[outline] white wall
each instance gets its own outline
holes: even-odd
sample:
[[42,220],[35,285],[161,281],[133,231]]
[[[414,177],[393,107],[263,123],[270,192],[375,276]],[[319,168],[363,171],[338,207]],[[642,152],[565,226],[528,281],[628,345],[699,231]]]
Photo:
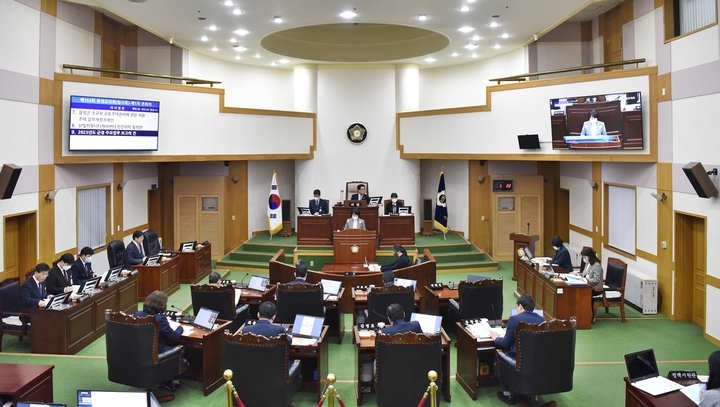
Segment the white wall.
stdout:
[[[276,160],[274,161],[250,161],[248,164],[248,235],[251,236],[254,231],[267,231],[269,228],[267,217],[268,202],[273,172],[274,168],[278,178],[278,189],[281,200],[292,199],[292,215],[297,213],[295,202],[293,198],[295,190],[295,178],[294,169],[295,165],[293,160]],[[309,194],[312,196],[312,189]]]
[[[469,229],[468,210],[467,211],[469,201],[468,194],[468,162],[464,160],[421,160],[421,173],[422,185],[421,196],[425,199],[432,199],[433,205],[433,219],[434,219],[440,172],[444,170],[446,191],[446,198],[448,217],[448,226],[451,231],[460,231],[467,235]],[[416,220],[422,216],[421,212],[416,210]]]

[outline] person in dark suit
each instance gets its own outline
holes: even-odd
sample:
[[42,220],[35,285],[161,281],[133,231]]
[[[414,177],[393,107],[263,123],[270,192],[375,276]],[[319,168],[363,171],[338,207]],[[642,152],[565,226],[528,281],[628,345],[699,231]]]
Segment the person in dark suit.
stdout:
[[385,287],[394,285],[394,281],[395,277],[393,271],[384,271],[382,277],[384,284]]
[[75,260],[74,255],[67,253],[62,255],[56,265],[50,269],[48,277],[45,282],[47,293],[54,295],[72,291],[72,273],[70,270]]
[[286,284],[302,284],[311,285],[311,283],[307,282],[306,279],[308,269],[306,265],[303,263],[304,264],[299,264],[296,268],[294,273],[296,278],[292,281]]
[[274,325],[272,322],[274,321],[276,314],[276,306],[272,301],[267,301],[259,306],[258,319],[257,323],[253,325],[247,325],[242,329],[242,334],[251,333],[269,338],[285,333],[285,328],[279,325]]
[[132,237],[133,241],[128,244],[126,248],[126,270],[132,270],[132,265],[143,264],[146,259],[142,246],[142,242],[144,238],[143,232],[138,230],[133,233]]
[[564,246],[563,241],[559,236],[556,235],[551,238],[551,244],[556,251],[555,255],[550,262],[553,264],[557,264],[567,272],[572,272],[573,268],[569,252]]
[[[523,294],[516,300],[517,310],[517,314],[509,318],[505,334],[503,337],[499,337],[497,333],[491,330],[490,333],[496,347],[505,350],[508,355],[514,358],[516,353],[515,336],[515,331],[519,323],[523,322],[535,324],[540,324],[544,322],[544,318],[533,312],[535,305],[535,300],[529,294]],[[499,399],[507,404],[515,404],[516,401],[510,390],[508,385],[500,377],[500,388],[503,390],[496,392]]]
[[45,281],[48,276],[50,267],[45,263],[40,263],[35,267],[33,276],[25,280],[21,287],[21,303],[20,312],[27,312],[34,307],[44,308],[48,299],[52,297],[52,295],[48,295],[45,286]]
[[363,200],[367,202],[365,203],[370,203],[370,198],[366,193],[366,186],[363,184],[359,184],[357,187],[357,193],[356,193],[351,196],[351,200]]
[[399,214],[400,203],[398,201],[398,197],[397,193],[393,192],[391,195],[391,200],[385,204],[385,215],[395,215]]
[[383,329],[382,333],[390,335],[409,332],[423,333],[419,322],[415,321],[411,321],[409,322],[405,321],[405,314],[404,310],[400,304],[395,303],[388,306],[386,313],[391,325]]
[[321,192],[319,189],[315,189],[313,193],[315,198],[309,201],[309,206],[310,212],[314,215],[325,215],[329,213],[328,205],[326,201],[321,198]]
[[82,248],[80,254],[71,267],[72,277],[73,284],[81,284],[85,281],[98,276],[92,271],[92,256],[95,251],[91,248],[86,246]]
[[400,244],[395,244],[393,247],[393,252],[395,259],[392,263],[381,266],[381,271],[384,272],[388,271],[392,271],[406,267],[410,266],[411,264],[406,251]]
[[343,230],[352,229],[361,229],[366,230],[365,223],[363,219],[359,218],[360,212],[359,208],[354,208],[351,213],[351,218],[346,220],[346,223]]

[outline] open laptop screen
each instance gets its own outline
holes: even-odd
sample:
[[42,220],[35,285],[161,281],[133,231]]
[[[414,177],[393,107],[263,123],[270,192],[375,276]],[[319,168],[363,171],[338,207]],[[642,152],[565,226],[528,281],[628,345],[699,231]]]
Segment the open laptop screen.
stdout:
[[414,290],[415,290],[417,282],[416,280],[413,280],[401,278],[395,278],[394,281],[394,285],[407,287],[408,286],[412,286]]
[[638,381],[659,376],[659,374],[653,349],[649,349],[632,353],[624,355],[625,362],[629,381],[632,383]]
[[323,293],[326,294],[338,296],[342,283],[341,281],[329,280],[325,279],[321,279],[321,283],[323,287]]
[[301,336],[313,338],[320,338],[321,333],[324,321],[324,317],[320,317],[297,314],[294,321],[291,334]]
[[269,279],[265,277],[254,275],[251,278],[247,288],[250,289],[263,292],[266,290],[266,286],[268,285]]
[[53,403],[33,402],[23,402],[21,401],[16,404],[17,407],[65,407],[68,405],[64,404]]
[[208,330],[212,330],[214,326],[216,319],[218,318],[219,312],[203,307],[202,306],[194,318],[193,325],[194,325],[203,329]]
[[150,398],[153,397],[147,394],[152,392],[107,391],[89,390],[77,390],[78,402],[78,407],[116,407],[139,406],[150,406]]
[[440,331],[442,322],[442,316],[438,316],[434,315],[417,313],[412,313],[410,320],[413,321],[418,321],[422,329],[423,333],[431,335],[436,333]]

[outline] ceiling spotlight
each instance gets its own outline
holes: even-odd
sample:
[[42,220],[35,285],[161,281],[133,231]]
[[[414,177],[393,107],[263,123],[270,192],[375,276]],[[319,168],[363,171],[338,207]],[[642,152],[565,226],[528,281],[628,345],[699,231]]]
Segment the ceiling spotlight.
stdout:
[[425,59],[426,62],[431,63],[436,61],[436,59],[431,57],[429,57]]
[[173,44],[174,42],[174,37],[170,37],[168,41],[169,41],[170,44]]
[[259,58],[257,59],[261,58],[261,55],[260,54],[256,54],[255,53],[254,58]]
[[459,28],[458,30],[464,33],[468,33],[474,30],[474,28],[466,26]]
[[205,42],[208,41],[208,37],[204,36],[202,38],[201,36],[201,41]]
[[468,43],[463,47],[470,50],[475,49],[479,46],[476,44]]
[[284,21],[281,16],[273,16],[272,21],[275,23],[282,23]]
[[458,53],[456,52],[454,52],[450,55],[453,57],[457,57],[458,55]]
[[474,35],[471,39],[474,41],[478,41],[482,38],[478,35]]
[[231,14],[238,15],[242,14],[242,10],[238,9],[234,9]]
[[211,25],[207,28],[212,31],[216,31],[218,28],[218,27],[214,25]]
[[494,28],[499,26],[499,23],[492,21],[494,22],[489,23],[488,26]]
[[495,49],[499,49],[502,47],[498,44],[496,44],[492,47]]
[[468,6],[463,6],[459,8],[459,11],[463,12],[467,12],[471,10],[472,9]]
[[474,53],[474,54],[471,55],[472,58],[477,58],[478,56],[478,55]]
[[278,62],[282,64],[286,64],[290,62],[288,59],[282,59],[278,61]]
[[355,17],[357,15],[355,12],[351,11],[345,11],[345,12],[338,14],[342,17],[347,19]]
[[420,21],[424,21],[428,19],[428,15],[426,14],[419,14],[417,17],[418,20]]
[[250,32],[244,29],[239,29],[233,32],[236,34],[242,36],[246,35]]
[[232,1],[230,0],[226,0],[221,3],[225,6],[229,6],[228,7],[233,5],[236,4]]
[[510,35],[506,33],[505,33],[501,35],[501,38],[506,39],[510,37]]
[[234,59],[237,60],[241,60],[241,57],[238,55],[237,57],[236,55]]
[[239,45],[240,44],[234,44],[233,47],[236,51],[241,52],[243,52],[247,50],[248,49],[244,47]]
[[212,51],[218,51],[218,49],[215,45],[212,49]]

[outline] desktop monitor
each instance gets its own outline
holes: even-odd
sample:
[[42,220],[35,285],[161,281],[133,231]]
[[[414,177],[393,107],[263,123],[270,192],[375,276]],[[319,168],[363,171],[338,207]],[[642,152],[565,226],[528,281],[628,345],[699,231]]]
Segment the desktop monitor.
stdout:
[[180,244],[179,251],[184,252],[191,252],[195,250],[197,243],[196,241],[190,241],[188,242],[184,242]]
[[300,216],[301,215],[310,215],[312,214],[309,207],[297,207]]
[[108,282],[117,279],[121,272],[123,268],[123,266],[118,266],[108,270],[104,275],[104,279],[101,281],[105,282]]
[[398,213],[401,214],[412,214],[412,207],[410,206],[400,206],[398,209]]
[[212,330],[220,312],[201,307],[197,313],[193,321],[193,325],[205,330]]
[[370,200],[368,204],[370,206],[378,206],[381,204],[383,196],[376,196],[374,197],[370,197]]
[[78,407],[125,407],[129,406],[140,407],[160,407],[160,404],[151,391],[109,391],[87,390],[78,390],[77,395]]
[[66,303],[68,299],[70,294],[69,292],[59,294],[55,295],[46,303],[45,307],[46,311],[48,309],[53,309],[60,308],[62,305]]
[[416,288],[417,281],[415,280],[406,279],[402,278],[395,278],[394,281],[394,285],[406,287],[411,286],[412,286],[414,291]]
[[418,321],[422,329],[423,333],[430,335],[440,332],[442,321],[442,316],[438,316],[434,315],[418,313],[412,313],[409,321]]
[[263,292],[266,290],[266,286],[268,285],[269,281],[270,280],[266,277],[259,276],[255,275],[254,274],[251,278],[247,288],[253,290]]
[[145,261],[143,265],[152,266],[158,265],[161,255],[155,255],[153,256],[147,256]]
[[77,292],[79,294],[83,294],[92,290],[96,289],[100,281],[101,277],[97,277],[84,281],[82,284],[81,283]]
[[533,254],[529,248],[527,246],[523,248],[523,250],[525,254],[528,259],[529,260],[530,260],[534,257]]

